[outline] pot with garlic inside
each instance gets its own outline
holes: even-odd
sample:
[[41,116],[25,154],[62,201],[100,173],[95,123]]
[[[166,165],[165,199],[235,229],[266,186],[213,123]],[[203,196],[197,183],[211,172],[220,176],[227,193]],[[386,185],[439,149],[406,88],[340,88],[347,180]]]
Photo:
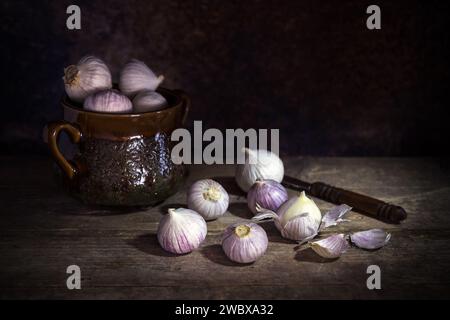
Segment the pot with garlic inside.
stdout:
[[[181,91],[157,88],[161,78],[155,80],[152,74],[138,63],[144,72],[136,72],[136,63],[126,67],[132,71],[125,71],[123,87],[128,90],[124,92],[112,88],[111,77],[108,68],[100,59],[91,56],[83,58],[78,64],[66,68],[64,79],[67,95],[62,98],[62,106],[64,113],[64,120],[48,124],[47,142],[54,159],[61,169],[62,180],[72,194],[86,203],[112,206],[148,206],[162,201],[176,192],[184,177],[183,165],[174,164],[171,159],[171,150],[170,135],[176,129],[183,126],[190,103],[189,97]],[[138,88],[139,76],[143,76],[143,88],[158,91],[151,93],[145,92],[138,101],[139,113],[133,113],[133,97],[128,94]],[[70,153],[59,148],[58,141],[61,132],[66,132],[75,146]],[[67,154],[75,154],[71,157],[66,159]]]

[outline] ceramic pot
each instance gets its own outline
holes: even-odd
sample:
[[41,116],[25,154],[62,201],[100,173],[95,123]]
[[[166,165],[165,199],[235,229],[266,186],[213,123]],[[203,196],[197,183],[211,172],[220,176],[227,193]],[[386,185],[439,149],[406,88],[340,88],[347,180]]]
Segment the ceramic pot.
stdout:
[[[170,105],[163,110],[143,113],[127,114],[100,113],[83,110],[82,106],[72,101],[66,96],[61,101],[64,111],[64,121],[48,123],[48,144],[52,155],[64,174],[64,183],[72,194],[89,204],[116,206],[149,206],[162,201],[176,192],[182,182],[184,170],[182,166],[173,164],[171,160],[171,132],[184,124],[190,105],[190,98],[180,90],[170,90],[161,88],[157,91],[164,96]],[[72,160],[65,159],[58,146],[58,137],[64,130],[73,142],[79,146],[78,150]]]

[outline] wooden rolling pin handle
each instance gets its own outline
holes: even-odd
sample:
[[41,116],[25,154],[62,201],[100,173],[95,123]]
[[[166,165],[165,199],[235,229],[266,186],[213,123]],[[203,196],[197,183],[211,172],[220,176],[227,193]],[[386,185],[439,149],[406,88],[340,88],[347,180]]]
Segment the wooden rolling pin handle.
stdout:
[[309,191],[311,195],[326,201],[336,204],[346,204],[352,207],[356,211],[360,211],[376,218],[394,223],[398,223],[403,220],[406,219],[407,215],[406,211],[401,207],[389,204],[379,200],[353,192],[334,187],[321,182],[316,182],[311,184]]

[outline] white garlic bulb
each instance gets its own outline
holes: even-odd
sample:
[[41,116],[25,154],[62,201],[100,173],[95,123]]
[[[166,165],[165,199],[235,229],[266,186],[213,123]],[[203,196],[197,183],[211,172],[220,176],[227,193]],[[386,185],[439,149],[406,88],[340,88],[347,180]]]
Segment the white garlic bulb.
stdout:
[[64,69],[64,74],[65,73],[63,78],[67,95],[73,100],[79,102],[83,102],[86,97],[98,91],[112,88],[111,74],[106,64],[99,58],[92,56],[85,56],[75,65],[71,65]]
[[248,192],[257,179],[271,179],[281,183],[284,175],[284,168],[283,163],[279,157],[274,153],[270,151],[261,149],[257,150],[252,150],[244,147],[245,156],[246,156],[244,164],[238,164],[236,170],[235,178],[238,185],[243,191]]
[[272,218],[274,221],[277,228],[281,233],[283,237],[293,240],[304,242],[314,238],[318,233],[322,218],[320,210],[311,198],[310,200],[303,191],[298,197],[294,197],[285,202],[276,212],[257,206],[258,215],[253,218],[255,220],[261,220],[267,218]]
[[157,77],[154,73],[144,62],[134,59],[133,59],[125,65],[120,74],[119,89],[126,95],[131,97],[144,90],[148,90],[155,91],[159,84],[163,81],[164,77],[161,75]]
[[183,254],[188,253],[199,247],[206,237],[207,231],[207,226],[205,221],[199,214],[192,210],[183,208],[176,209],[169,209],[167,215],[163,216],[159,224],[157,234],[158,241],[163,249],[169,252],[177,254]]
[[148,90],[140,91],[133,100],[133,112],[138,113],[147,112],[160,110],[166,107],[168,103],[166,99],[162,95],[157,92]]
[[268,238],[264,229],[260,226],[251,222],[243,222],[241,223],[237,223],[230,226],[226,229],[222,237],[222,247],[225,253],[230,260],[240,263],[250,263],[255,261],[264,254],[268,246]]
[[84,109],[91,111],[109,113],[126,113],[132,111],[132,103],[127,97],[116,90],[111,89],[97,92],[87,97],[84,102]]
[[225,189],[217,182],[211,179],[206,179],[195,182],[188,191],[187,199],[188,207],[197,212],[206,220],[213,220],[223,215],[227,210],[229,203],[229,196]]

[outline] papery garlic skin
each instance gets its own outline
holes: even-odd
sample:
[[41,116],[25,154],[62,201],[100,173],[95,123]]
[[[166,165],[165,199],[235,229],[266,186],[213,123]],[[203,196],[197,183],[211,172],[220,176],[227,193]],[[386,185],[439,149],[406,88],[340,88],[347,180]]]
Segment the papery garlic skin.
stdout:
[[100,59],[94,56],[88,56],[83,57],[76,65],[69,65],[64,71],[65,74],[63,78],[67,95],[73,100],[77,102],[82,102],[90,95],[98,91],[112,88],[111,74],[106,64]]
[[333,235],[321,240],[310,242],[311,247],[316,253],[325,258],[334,259],[339,257],[347,250],[349,246],[344,234],[336,234],[338,235]]
[[183,208],[176,209],[169,209],[167,215],[163,216],[159,224],[157,234],[158,241],[163,249],[169,252],[177,254],[183,254],[188,253],[199,247],[206,237],[207,231],[207,226],[205,221],[199,214],[192,210]]
[[225,189],[217,182],[211,179],[205,179],[195,182],[188,191],[187,198],[188,207],[201,215],[206,221],[216,219],[221,216],[227,211],[229,203],[229,196]]
[[258,206],[258,212],[261,212],[252,219],[257,220],[261,220],[267,218],[273,218],[275,225],[283,237],[289,239],[302,242],[309,240],[317,235],[321,222],[322,217],[319,209],[312,199],[309,199],[303,191],[299,196],[291,198],[287,201],[278,209],[276,213],[270,210],[265,209]]
[[133,104],[133,113],[141,113],[146,112],[157,111],[165,108],[168,104],[166,99],[162,95],[154,91],[146,90],[138,93],[134,98],[132,102]]
[[237,164],[235,177],[237,183],[242,190],[246,192],[253,186],[257,179],[271,179],[277,182],[281,182],[284,176],[284,166],[282,160],[274,153],[270,151],[261,149],[255,150],[244,148],[245,156],[245,164]]
[[324,214],[320,228],[321,229],[336,225],[339,223],[347,220],[343,219],[343,216],[350,211],[353,208],[345,204],[341,204],[341,205],[336,206]]
[[373,250],[378,249],[386,245],[390,240],[392,234],[388,233],[381,229],[371,229],[364,231],[356,232],[350,235],[351,242],[360,248],[369,250]]
[[247,194],[247,203],[249,208],[253,214],[257,214],[256,204],[262,207],[273,211],[277,211],[280,206],[286,201],[288,200],[288,195],[286,190],[280,183],[270,179],[266,179],[262,180],[258,179],[255,183],[250,189]]
[[241,223],[237,223],[227,227],[222,237],[222,248],[229,259],[238,263],[250,263],[255,261],[266,252],[268,245],[268,238],[264,229],[257,224],[250,222],[243,222]]
[[136,59],[132,59],[131,61],[127,63],[121,71],[120,76],[119,87],[122,92],[129,97],[133,97],[141,91],[148,90],[155,91],[156,89],[165,78],[161,75],[157,77],[153,71],[143,62]]
[[86,98],[83,105],[84,109],[91,111],[97,112],[108,113],[127,113],[132,111],[132,103],[127,97],[116,90],[111,89],[97,92],[91,95]]

